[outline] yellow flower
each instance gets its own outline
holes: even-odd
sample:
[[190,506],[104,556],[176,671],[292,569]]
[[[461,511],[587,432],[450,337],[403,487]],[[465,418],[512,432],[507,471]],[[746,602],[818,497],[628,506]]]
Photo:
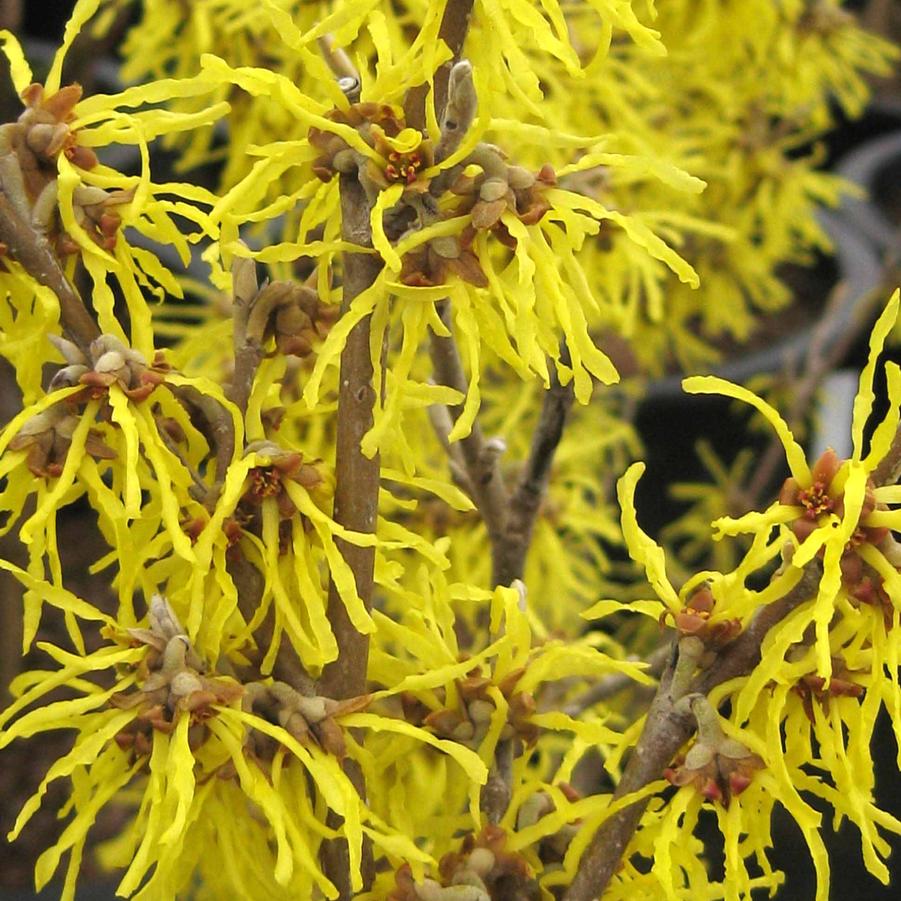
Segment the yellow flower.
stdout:
[[741,624],[746,623],[761,604],[776,596],[786,585],[786,578],[777,579],[763,591],[754,591],[745,584],[749,574],[767,565],[779,554],[780,542],[770,541],[767,533],[757,533],[751,546],[732,570],[726,573],[706,570],[694,574],[686,579],[679,590],[675,588],[667,570],[665,550],[642,530],[638,523],[635,496],[637,484],[645,468],[644,463],[634,463],[616,484],[622,513],[622,529],[624,541],[632,559],[642,567],[656,598],[622,601],[613,599],[600,601],[581,614],[587,620],[622,612],[636,612],[662,622],[671,617],[682,634],[699,635],[714,646],[734,636]]
[[[901,510],[889,510],[887,504],[899,501],[896,486],[874,486],[870,477],[892,448],[898,430],[901,401],[901,368],[891,361],[885,364],[890,407],[883,420],[875,426],[866,454],[864,430],[873,410],[875,369],[885,340],[898,316],[900,292],[896,291],[878,320],[871,335],[868,361],[862,372],[853,410],[851,458],[840,464],[829,457],[812,469],[781,416],[768,404],[744,388],[713,376],[691,377],[682,382],[686,392],[720,394],[749,403],[768,420],[784,445],[792,480],[780,501],[761,513],[750,513],[737,519],[723,518],[713,523],[720,535],[766,531],[778,524],[793,545],[789,568],[800,575],[801,568],[818,556],[823,560],[823,573],[809,619],[815,624],[818,672],[828,679],[831,672],[830,626],[841,594],[859,595],[858,601],[877,605],[889,624],[897,621],[901,595],[901,579],[897,567],[901,559],[888,529],[901,527]],[[809,528],[786,530],[783,525],[800,519],[806,518]]]
[[[27,801],[9,837],[16,837],[40,805],[48,786],[59,777],[72,779],[71,818],[59,840],[40,857],[35,871],[39,890],[53,876],[65,852],[71,852],[62,898],[72,900],[86,836],[101,807],[129,785],[138,801],[134,820],[105,852],[106,862],[126,868],[117,891],[127,897],[140,888],[171,898],[188,886],[199,861],[184,853],[204,834],[208,850],[219,835],[223,844],[243,846],[242,832],[250,830],[251,847],[263,854],[263,868],[280,893],[318,886],[328,898],[336,892],[321,870],[315,853],[324,833],[312,811],[321,800],[345,820],[341,832],[349,841],[353,884],[359,889],[363,813],[359,796],[334,757],[315,747],[306,748],[288,729],[234,705],[244,692],[234,681],[209,673],[165,599],[153,598],[147,628],[120,630],[108,620],[108,631],[115,641],[86,656],[74,655],[46,643],[39,645],[61,668],[22,674],[12,686],[16,701],[0,715],[0,747],[17,738],[62,728],[76,731],[74,748],[51,767],[34,796]],[[63,683],[75,689],[80,696],[21,712]],[[80,614],[86,605],[64,592],[44,586],[61,605]],[[100,689],[85,676],[115,669],[116,675],[109,689]],[[263,823],[234,815],[246,798],[255,804]],[[266,736],[274,742],[254,744],[251,735]],[[378,826],[366,830],[378,840]]]
[[[374,426],[364,440],[364,453],[386,452],[402,429],[394,427],[405,403],[450,402],[448,388],[427,385],[412,373],[417,353],[432,333],[445,334],[436,305],[449,299],[451,323],[465,350],[470,376],[463,411],[450,434],[453,441],[467,436],[480,402],[479,380],[485,348],[524,377],[536,376],[547,386],[552,365],[563,382],[572,380],[578,401],[587,402],[596,381],[609,384],[619,379],[614,366],[595,341],[589,328],[608,308],[609,298],[596,292],[579,256],[608,223],[622,229],[630,245],[671,269],[686,284],[697,286],[697,273],[637,215],[628,215],[591,197],[557,186],[553,169],[541,165],[536,172],[506,162],[502,150],[483,141],[492,116],[481,108],[454,151],[441,157],[436,134],[408,127],[399,109],[389,104],[395,94],[377,95],[372,81],[363,78],[361,102],[348,105],[344,97],[332,107],[279,73],[259,68],[229,66],[219,58],[205,57],[203,66],[213,80],[228,79],[254,97],[266,96],[292,110],[309,137],[253,147],[258,163],[216,204],[211,217],[221,230],[223,263],[228,264],[233,254],[276,265],[303,256],[316,257],[319,296],[338,299],[330,273],[338,271],[347,246],[341,237],[336,171],[359,171],[371,205],[372,244],[386,264],[372,285],[358,297],[325,339],[303,393],[311,410],[318,403],[325,371],[336,364],[348,333],[361,319],[373,316],[373,347],[392,321],[402,347],[376,408]],[[496,123],[499,141],[527,137],[547,150],[586,144],[587,158],[594,164],[639,171],[683,191],[699,192],[704,184],[672,166],[603,152],[600,138],[578,138],[506,119]],[[239,229],[293,209],[287,219],[286,239],[252,252],[237,241]],[[461,62],[454,68],[460,92],[471,91],[480,104],[489,102],[489,93],[479,66]],[[260,209],[260,205],[291,169],[302,184]],[[436,166],[427,166],[432,144],[436,146]],[[322,187],[309,179],[313,173],[329,180]],[[566,343],[571,361],[561,359],[561,340]],[[383,145],[391,168],[390,179],[380,149]],[[412,472],[412,459],[405,453],[404,467]],[[379,58],[390,51],[377,44]],[[562,172],[579,171],[581,162]]]
[[[204,207],[213,207],[216,198],[205,189],[185,183],[155,184],[150,180],[149,143],[170,132],[207,128],[229,110],[226,102],[215,103],[196,113],[175,113],[160,106],[172,98],[209,95],[216,82],[208,77],[164,80],[123,90],[118,94],[83,97],[79,85],[60,86],[61,65],[74,39],[97,11],[101,0],[78,0],[44,85],[34,84],[32,72],[15,37],[9,31],[0,33],[3,51],[9,60],[14,85],[27,105],[18,122],[2,126],[0,142],[5,144],[4,191],[23,223],[40,223],[65,268],[70,254],[79,255],[92,280],[91,300],[102,332],[109,332],[151,359],[154,351],[149,309],[141,290],[146,287],[158,295],[182,296],[178,282],[153,253],[128,241],[122,231],[128,227],[152,242],[172,245],[186,266],[191,254],[188,237],[177,223],[176,215],[204,234],[214,234]],[[140,175],[126,175],[98,162],[96,151],[112,144],[129,144],[137,147],[142,165]],[[132,334],[127,337],[113,311],[114,297],[106,276],[113,276],[126,299]],[[19,329],[27,324],[23,316]]]

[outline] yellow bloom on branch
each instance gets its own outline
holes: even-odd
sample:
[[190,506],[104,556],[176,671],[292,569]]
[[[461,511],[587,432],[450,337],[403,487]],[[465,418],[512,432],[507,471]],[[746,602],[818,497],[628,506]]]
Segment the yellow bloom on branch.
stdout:
[[[186,266],[191,256],[190,241],[213,233],[205,208],[212,208],[216,198],[202,187],[184,183],[154,184],[150,176],[149,143],[164,134],[210,127],[229,110],[227,102],[214,103],[195,113],[176,113],[160,105],[175,98],[208,96],[217,83],[207,76],[164,80],[125,89],[117,94],[83,97],[80,85],[61,86],[60,75],[65,56],[76,37],[97,12],[101,0],[79,0],[44,85],[34,83],[31,69],[16,38],[9,31],[0,33],[2,49],[10,63],[13,84],[27,107],[17,121],[0,128],[3,191],[25,228],[36,227],[71,279],[76,257],[81,258],[93,284],[91,300],[102,332],[111,333],[151,358],[154,349],[149,310],[142,290],[179,297],[183,292],[170,271],[137,241],[171,245]],[[101,163],[102,149],[111,145],[133,145],[140,164],[140,175],[123,174]],[[127,337],[114,313],[114,295],[109,280],[114,280],[127,304],[132,334]],[[189,236],[177,219],[187,221],[195,232]]]
[[[877,423],[866,450],[864,432],[872,413],[875,396],[873,387],[877,361],[898,314],[901,292],[896,291],[878,320],[871,335],[868,362],[862,372],[853,410],[851,458],[842,462],[827,456],[812,468],[778,411],[746,389],[714,376],[690,377],[682,383],[688,393],[719,394],[749,403],[769,421],[784,446],[791,476],[779,501],[764,512],[717,520],[714,525],[720,536],[745,532],[759,533],[778,525],[793,544],[789,564],[796,572],[816,558],[822,558],[823,573],[809,619],[816,627],[817,668],[820,675],[830,678],[832,652],[828,633],[840,598],[844,595],[869,606],[889,625],[897,622],[901,599],[900,555],[888,529],[901,527],[901,510],[890,510],[887,504],[899,502],[897,487],[874,485],[871,477],[893,446],[901,417],[901,367],[889,361],[885,366],[890,407],[882,421]],[[804,519],[805,528],[785,527]]]

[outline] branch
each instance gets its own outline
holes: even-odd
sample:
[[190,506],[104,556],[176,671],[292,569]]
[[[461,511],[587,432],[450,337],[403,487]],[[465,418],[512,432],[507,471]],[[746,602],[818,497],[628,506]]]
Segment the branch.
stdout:
[[22,0],[0,0],[0,28],[6,29],[15,32],[20,28],[22,20],[23,8]]
[[[673,679],[679,656],[675,654],[663,674],[638,743],[630,756],[622,777],[614,793],[614,799],[618,799],[658,779],[680,749],[696,730],[694,717],[675,707],[680,698],[689,693],[706,694],[722,682],[747,674],[760,662],[760,645],[770,630],[815,593],[822,573],[822,565],[818,559],[807,565],[799,583],[783,597],[761,609],[744,632],[722,650],[714,663],[696,677],[687,690],[673,690]],[[628,806],[607,820],[598,831],[580,861],[576,876],[564,896],[564,901],[594,901],[602,896],[610,880],[619,867],[622,856],[636,829],[649,799]]]
[[232,266],[233,288],[233,302],[232,309],[234,369],[228,395],[244,415],[246,411],[256,372],[264,356],[262,335],[253,335],[248,327],[250,318],[260,294],[256,274],[256,265],[253,260],[237,257]]
[[338,46],[332,34],[327,34],[320,37],[317,42],[324,59],[344,92],[353,103],[359,98],[360,81],[360,75],[345,49]]
[[823,573],[822,562],[817,558],[806,565],[801,579],[794,588],[781,598],[769,604],[758,611],[746,629],[721,651],[714,662],[695,679],[690,691],[706,694],[715,687],[731,679],[750,673],[760,661],[762,643],[769,631],[784,619],[799,606],[816,594]]
[[215,398],[204,394],[195,387],[187,385],[175,386],[164,383],[173,395],[189,411],[191,406],[200,412],[207,424],[207,436],[215,448],[216,479],[213,485],[209,487],[202,502],[208,510],[212,510],[216,503],[234,452],[235,444],[234,424],[230,415]]
[[512,771],[514,756],[514,739],[500,740],[495,749],[494,760],[490,769],[487,781],[482,787],[480,794],[480,808],[484,813],[489,823],[497,824],[501,821],[509,806],[512,794]]
[[[374,534],[377,518],[380,465],[379,454],[367,459],[360,450],[363,437],[372,426],[375,397],[370,346],[371,317],[367,316],[351,329],[340,358],[336,459],[336,483],[333,517],[340,525],[357,532]],[[370,638],[355,630],[333,581],[329,585],[327,615],[338,645],[338,658],[323,669],[318,693],[330,698],[351,698],[365,693]],[[371,247],[370,210],[365,191],[355,175],[341,174],[340,185],[343,239],[362,247]],[[374,283],[384,263],[375,254],[346,252],[343,261],[343,292],[341,313],[346,314],[353,300]],[[353,574],[357,592],[368,611],[372,607],[374,548],[356,546],[337,538],[336,543]],[[324,842],[321,854],[326,874],[338,888],[340,901],[349,901],[354,894],[350,884],[350,868],[347,844],[343,839]],[[345,760],[344,768],[362,797],[366,795],[362,773],[353,760]],[[371,852],[364,855],[364,884],[372,880]],[[327,824],[334,827],[339,819],[330,812]]]
[[434,431],[448,456],[451,475],[454,482],[472,498],[474,493],[461,449],[460,444],[456,442],[451,443],[449,438],[453,425],[453,420],[449,409],[441,404],[434,404],[428,407],[428,415]]
[[[535,519],[546,491],[554,455],[563,433],[566,417],[574,397],[572,385],[562,386],[554,369],[550,388],[545,394],[539,421],[533,434],[530,455],[515,492],[508,498],[499,468],[497,450],[484,440],[477,419],[468,438],[461,440],[462,452],[473,497],[485,523],[490,538],[493,562],[492,585],[509,585],[522,578]],[[480,804],[490,823],[498,823],[510,803],[513,749],[511,742],[501,742],[497,747],[487,783],[482,790]],[[433,333],[430,348],[435,373],[444,384],[466,393],[466,379],[453,337],[442,337]],[[446,300],[438,310],[446,324],[448,309]],[[565,347],[561,356],[563,362],[569,362]],[[450,414],[456,418],[461,408],[457,406]]]
[[[566,419],[574,398],[572,382],[562,386],[553,367],[551,386],[545,393],[539,421],[533,434],[530,455],[518,485],[511,498],[505,526],[500,540],[494,548],[494,563],[493,584],[498,585],[509,585],[516,579],[522,579],[534,523],[547,488],[554,456],[563,434]],[[568,363],[568,353],[564,349],[560,362]]]
[[[468,436],[458,442],[473,500],[486,526],[493,549],[498,545],[505,527],[508,498],[499,464],[499,457],[504,447],[496,440],[486,441],[476,418]],[[430,354],[436,382],[455,389],[464,395],[468,392],[468,383],[453,335],[445,337],[430,333]],[[438,314],[450,330],[449,302],[443,301],[437,305]],[[456,421],[462,412],[462,405],[448,408],[452,420]]]
[[[444,41],[452,53],[452,59],[435,73],[434,82],[434,105],[439,123],[447,100],[447,87],[451,66],[460,59],[470,23],[474,0],[446,0],[445,7],[437,38]],[[424,130],[426,125],[425,104],[429,89],[428,83],[409,89],[404,104],[406,123],[420,131]]]
[[60,303],[60,320],[67,337],[75,343],[90,360],[90,343],[99,336],[100,331],[77,292],[67,278],[46,236],[37,230],[21,216],[0,187],[0,241],[5,245],[10,256],[23,267],[32,278],[55,293]]
[[[370,534],[375,532],[379,487],[380,461],[378,453],[368,459],[361,452],[361,441],[372,425],[375,397],[370,347],[371,317],[367,316],[350,331],[340,359],[336,456],[336,484],[333,515],[336,522],[350,530]],[[338,659],[324,668],[321,681],[321,693],[329,697],[344,698],[365,694],[369,640],[354,628],[333,581],[329,588],[328,615],[339,649]],[[355,176],[341,174],[342,240],[364,247],[371,247],[370,211],[365,192]],[[345,253],[341,313],[345,315],[354,299],[373,284],[383,265],[379,257],[371,253]],[[353,545],[337,539],[342,555],[354,574],[357,592],[367,609],[371,608],[375,548]]]
[[895,436],[888,452],[879,463],[871,474],[871,478],[876,486],[897,484],[901,475],[901,428]]

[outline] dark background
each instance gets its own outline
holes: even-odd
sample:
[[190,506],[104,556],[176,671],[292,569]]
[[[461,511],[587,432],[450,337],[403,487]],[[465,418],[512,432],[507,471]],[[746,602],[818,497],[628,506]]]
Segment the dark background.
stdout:
[[[729,403],[696,397],[689,402],[666,399],[643,405],[636,421],[647,447],[647,473],[640,485],[644,525],[652,534],[681,510],[665,493],[668,483],[702,480],[704,473],[693,450],[700,436],[711,439],[718,454],[727,461],[737,451],[736,436],[745,434],[744,420]],[[832,864],[832,898],[862,901],[893,901],[900,896],[897,887],[882,888],[862,867],[858,830],[847,824],[836,834],[831,833],[831,816],[825,812],[823,828]],[[29,890],[33,860],[59,830],[51,815],[39,816],[18,842],[11,846],[0,836],[0,901],[59,898],[59,886],[50,887],[38,896]],[[0,753],[0,830],[5,835],[25,798],[30,794],[56,755],[54,748],[29,742],[22,755],[19,742]],[[772,864],[786,872],[787,880],[778,897],[784,901],[805,901],[813,897],[814,881],[808,853],[795,823],[778,808],[773,830]],[[844,124],[828,140],[832,162],[867,139],[901,127],[901,94],[896,83],[880,87],[881,102],[861,122]],[[896,744],[887,717],[882,717],[875,739],[877,795],[880,807],[901,816],[901,783],[896,762]],[[20,36],[58,42],[72,4],[70,0],[24,0],[18,5],[21,12]],[[16,400],[6,373],[0,372],[0,418],[6,421]],[[113,890],[95,873],[96,888],[79,890],[79,901],[113,899]],[[866,354],[862,341],[851,352],[848,365],[861,365]],[[892,871],[897,873],[901,841],[897,836],[887,836],[893,845]],[[62,544],[69,529],[70,546],[78,544],[77,522],[63,525]],[[0,654],[16,650],[18,637],[1,636]],[[15,13],[16,2],[0,0],[0,20]],[[0,603],[9,601],[11,587],[0,578]],[[50,795],[51,804],[62,800],[64,786],[57,785]],[[115,822],[97,824],[103,832],[115,828]],[[9,661],[0,660],[0,676],[8,670]],[[713,849],[716,845],[715,830],[706,837]],[[862,9],[865,1],[845,5]],[[711,854],[714,868],[718,854]]]

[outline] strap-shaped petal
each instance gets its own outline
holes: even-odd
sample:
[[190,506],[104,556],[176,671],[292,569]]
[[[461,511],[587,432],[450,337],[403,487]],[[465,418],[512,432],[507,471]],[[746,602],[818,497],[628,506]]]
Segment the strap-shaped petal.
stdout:
[[787,423],[772,406],[749,390],[716,376],[693,376],[683,380],[682,387],[687,393],[720,395],[742,401],[750,405],[763,415],[774,429],[785,449],[788,464],[793,477],[803,486],[809,486],[811,478],[810,471],[803,450],[794,438]]

